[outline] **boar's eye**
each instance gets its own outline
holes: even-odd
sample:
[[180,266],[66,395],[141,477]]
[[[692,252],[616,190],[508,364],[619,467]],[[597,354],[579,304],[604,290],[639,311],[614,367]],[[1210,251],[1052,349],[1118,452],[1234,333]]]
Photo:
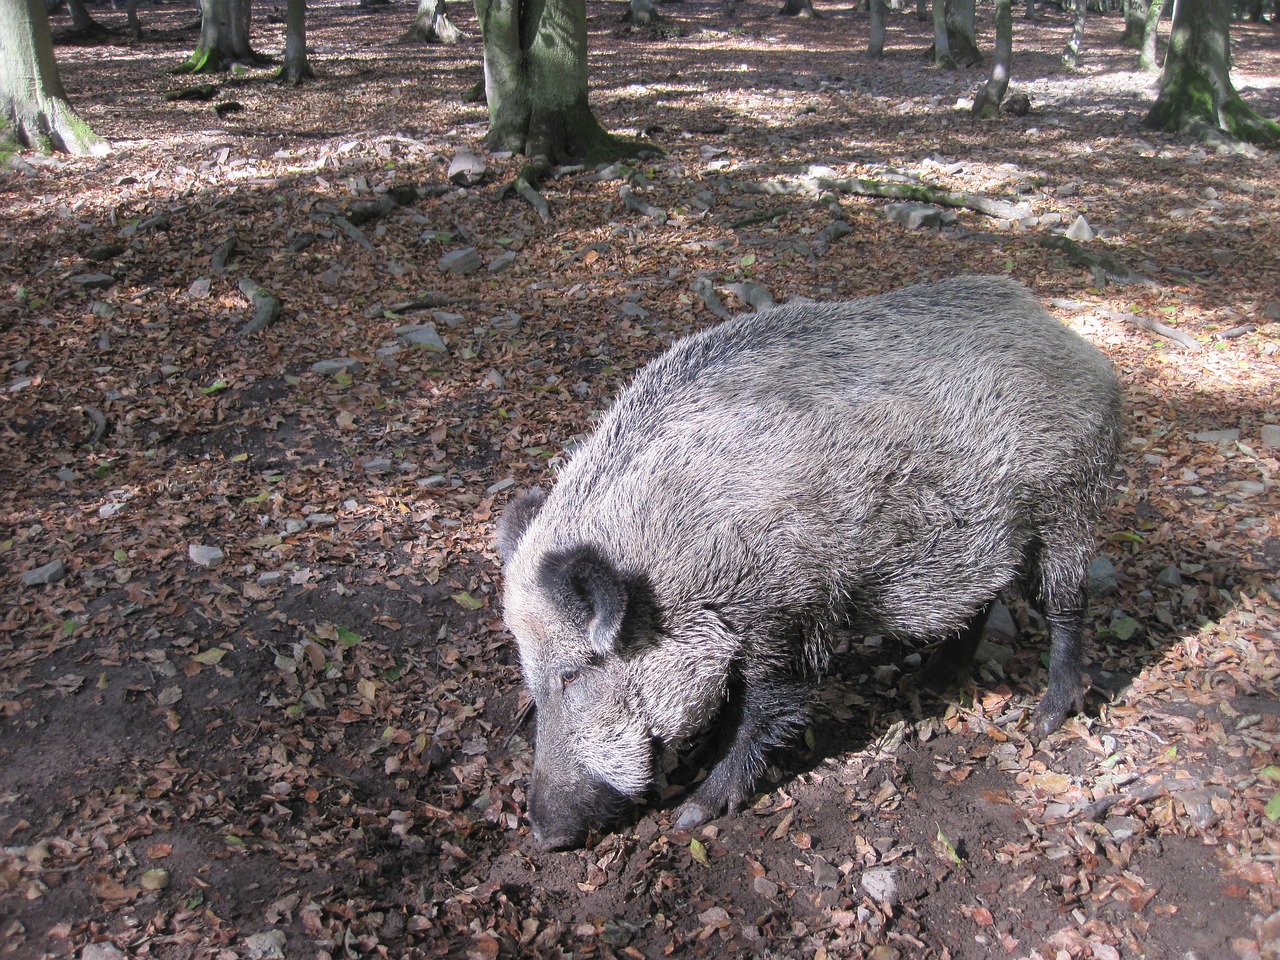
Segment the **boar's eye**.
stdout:
[[560,677],[562,687],[567,686],[577,680],[580,675],[580,671],[575,668],[567,668],[561,672]]

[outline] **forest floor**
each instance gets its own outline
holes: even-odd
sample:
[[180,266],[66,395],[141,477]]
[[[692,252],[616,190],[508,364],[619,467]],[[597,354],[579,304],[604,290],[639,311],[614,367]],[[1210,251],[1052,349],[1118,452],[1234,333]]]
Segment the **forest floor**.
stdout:
[[[607,130],[649,140],[665,153],[598,176],[567,170],[543,187],[551,220],[504,188],[521,160],[491,156],[483,183],[453,187],[445,175],[458,153],[481,153],[486,113],[462,95],[482,77],[477,22],[465,4],[449,10],[467,38],[455,48],[397,43],[412,10],[310,3],[311,85],[281,89],[266,71],[217,78],[213,102],[165,100],[196,81],[169,75],[195,44],[190,6],[142,7],[145,38],[57,48],[73,104],[115,148],[105,159],[18,156],[0,181],[0,958],[541,957],[1255,958],[1280,956],[1280,496],[1276,484],[1280,411],[1280,172],[1275,155],[1142,131],[1155,83],[1118,44],[1117,17],[1090,20],[1081,70],[1060,67],[1069,21],[1052,7],[1017,27],[1013,90],[1031,96],[1028,115],[975,124],[962,106],[986,71],[932,69],[927,25],[894,13],[884,60],[866,59],[867,15],[819,1],[821,20],[778,19],[769,3],[663,5],[663,27],[631,31],[616,4],[589,3],[593,106]],[[1124,380],[1128,441],[1098,546],[1117,576],[1098,585],[1088,623],[1095,641],[1086,711],[1038,746],[1027,740],[1027,714],[1045,683],[1044,636],[1012,600],[1019,637],[991,636],[972,683],[939,699],[917,690],[918,649],[890,638],[845,637],[806,744],[770,769],[753,808],[684,835],[669,820],[698,763],[668,771],[670,787],[583,851],[540,853],[522,815],[532,733],[512,639],[501,626],[492,521],[512,489],[550,481],[557,461],[640,364],[761,286],[775,298],[845,299],[965,273],[1012,274],[1109,355]],[[959,208],[954,223],[911,231],[888,220],[886,199],[751,188],[804,180],[816,166],[825,177],[903,178],[1027,206],[1015,221]],[[1263,115],[1280,115],[1275,28],[1236,25],[1236,85]],[[241,335],[254,311],[237,287],[248,277],[281,298],[284,317],[263,333]],[[281,15],[260,5],[252,36],[262,52],[283,49]],[[1059,235],[1082,215],[1098,235],[1078,255]]]

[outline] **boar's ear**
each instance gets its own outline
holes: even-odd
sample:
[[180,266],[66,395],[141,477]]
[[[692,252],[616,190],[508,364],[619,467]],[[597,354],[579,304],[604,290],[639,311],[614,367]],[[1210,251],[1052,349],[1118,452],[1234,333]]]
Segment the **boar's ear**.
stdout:
[[582,624],[589,645],[596,654],[606,655],[616,650],[627,609],[628,595],[626,584],[612,564],[593,547],[582,545],[551,555],[544,560],[540,575],[541,585],[571,617]]
[[495,539],[495,546],[503,563],[509,562],[515,552],[529,525],[542,507],[547,496],[542,490],[535,488],[510,499],[497,524]]

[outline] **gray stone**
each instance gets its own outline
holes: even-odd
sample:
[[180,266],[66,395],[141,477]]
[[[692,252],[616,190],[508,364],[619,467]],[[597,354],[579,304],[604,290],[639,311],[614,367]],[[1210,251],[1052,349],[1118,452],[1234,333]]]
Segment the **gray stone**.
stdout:
[[1192,438],[1199,442],[1211,443],[1234,442],[1238,440],[1240,435],[1240,431],[1237,427],[1228,429],[1222,429],[1202,431],[1192,434]]
[[1264,493],[1266,488],[1264,483],[1257,481],[1236,481],[1231,484],[1232,489],[1241,496],[1250,497],[1260,496]]
[[1266,320],[1274,322],[1280,320],[1280,301],[1271,301],[1266,304],[1263,311],[1263,315]]
[[246,957],[250,960],[281,960],[285,957],[286,937],[282,930],[275,929],[245,937]]
[[82,960],[124,960],[126,954],[113,944],[108,942],[100,942],[86,945],[82,950],[80,956]]
[[627,317],[638,319],[643,319],[649,315],[649,311],[633,301],[624,301],[619,308],[621,313]]
[[489,272],[495,274],[503,272],[513,266],[517,258],[517,254],[513,251],[505,251],[490,262],[487,268]]
[[305,519],[308,524],[313,527],[331,527],[337,524],[337,520],[334,515],[329,513],[318,512],[307,515]]
[[487,488],[487,493],[497,493],[511,488],[516,485],[516,479],[508,477],[493,484]]
[[812,866],[812,872],[815,886],[833,888],[839,884],[841,877],[839,869],[820,856],[814,856]]
[[361,369],[361,362],[353,358],[344,357],[314,362],[310,370],[322,375],[331,376],[340,373],[354,374]]
[[878,867],[864,871],[860,881],[862,889],[874,900],[881,905],[890,906],[896,906],[899,897],[896,878],[897,872],[895,868],[887,867]]
[[1008,608],[998,601],[993,607],[988,617],[985,628],[985,633],[994,639],[1002,643],[1011,643],[1017,638],[1017,627]]
[[61,467],[56,474],[57,479],[63,482],[69,482],[77,479],[77,475],[74,470],[66,467]]
[[266,571],[259,574],[257,578],[257,583],[261,586],[271,586],[276,585],[282,582],[284,578],[284,574],[280,571]]
[[87,273],[74,276],[72,281],[87,289],[101,289],[113,286],[116,282],[115,278],[109,274],[101,273]]
[[375,457],[368,460],[364,463],[364,469],[367,473],[376,474],[388,473],[393,468],[393,461],[385,457]]
[[27,571],[22,574],[23,585],[28,587],[48,584],[54,581],[62,579],[65,575],[66,570],[64,561],[57,559],[40,567]]
[[442,271],[463,275],[468,275],[483,269],[483,264],[479,255],[475,248],[468,247],[452,251],[439,258],[438,265]]
[[505,386],[505,379],[501,373],[491,368],[485,375],[483,379],[497,389],[503,389]]
[[1174,588],[1181,587],[1183,580],[1180,569],[1175,565],[1169,565],[1160,572],[1154,580],[1159,585]]
[[434,326],[429,323],[424,324],[410,325],[396,328],[395,333],[407,344],[440,353],[447,353],[447,347]]
[[451,183],[460,186],[468,187],[476,185],[482,182],[488,174],[489,170],[483,158],[475,154],[465,151],[459,151],[452,160],[448,169],[447,177]]
[[1096,236],[1095,232],[1083,215],[1079,215],[1066,232],[1065,235],[1068,239],[1079,242],[1087,242],[1093,240]]
[[927,227],[931,228],[940,226],[942,222],[942,210],[935,206],[913,201],[898,203],[891,203],[886,208],[886,215],[890,221],[909,230],[914,230]]
[[285,535],[293,535],[304,531],[309,528],[309,524],[306,520],[298,518],[290,518],[285,520],[283,527]]
[[1261,429],[1261,444],[1265,447],[1276,449],[1280,449],[1280,424],[1266,424]]
[[195,563],[204,567],[215,567],[224,561],[225,555],[224,551],[215,546],[199,544],[190,544],[188,550],[189,558]]
[[1114,567],[1110,561],[1101,556],[1094,559],[1088,569],[1087,575],[1088,593],[1095,599],[1105,597],[1117,592],[1119,588],[1118,578]]

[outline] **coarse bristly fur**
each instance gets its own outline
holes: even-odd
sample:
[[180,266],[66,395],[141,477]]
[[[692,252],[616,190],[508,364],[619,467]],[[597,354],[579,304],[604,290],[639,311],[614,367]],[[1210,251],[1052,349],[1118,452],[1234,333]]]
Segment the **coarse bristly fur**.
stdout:
[[1118,381],[1103,354],[1045,313],[1026,288],[1006,278],[972,276],[845,303],[789,305],[739,317],[682,340],[642,370],[561,473],[552,492],[517,496],[499,522],[497,545],[504,564],[504,607],[539,714],[529,811],[539,842],[552,848],[581,844],[591,823],[608,822],[620,798],[641,796],[652,785],[655,752],[716,731],[722,756],[676,817],[687,829],[746,803],[769,748],[787,743],[804,724],[811,681],[827,664],[835,628],[945,640],[929,671],[936,678],[968,664],[989,607],[1000,590],[1018,582],[1047,615],[1052,646],[1050,684],[1035,717],[1038,733],[1050,733],[1080,701],[1084,577],[1121,433]]

